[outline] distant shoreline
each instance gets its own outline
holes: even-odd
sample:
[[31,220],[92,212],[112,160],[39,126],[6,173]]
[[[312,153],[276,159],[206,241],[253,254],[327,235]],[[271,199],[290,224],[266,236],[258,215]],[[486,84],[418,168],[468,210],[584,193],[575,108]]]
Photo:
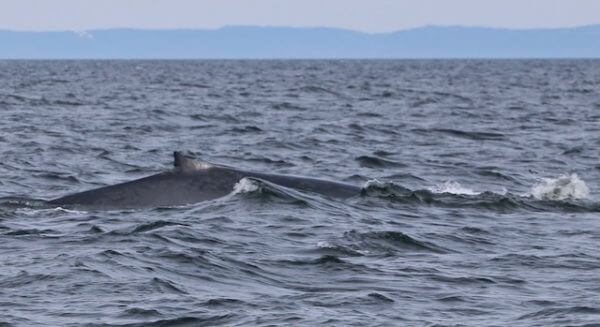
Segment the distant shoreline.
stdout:
[[281,59],[444,59],[589,59],[600,58],[600,24],[568,28],[514,29],[450,26],[429,26],[386,33],[366,33],[334,28],[311,28],[232,26],[218,29],[171,29],[167,30],[143,29],[104,29],[100,30],[40,32],[0,30],[0,59],[139,59],[150,60],[229,59],[233,60],[248,59],[272,60]]

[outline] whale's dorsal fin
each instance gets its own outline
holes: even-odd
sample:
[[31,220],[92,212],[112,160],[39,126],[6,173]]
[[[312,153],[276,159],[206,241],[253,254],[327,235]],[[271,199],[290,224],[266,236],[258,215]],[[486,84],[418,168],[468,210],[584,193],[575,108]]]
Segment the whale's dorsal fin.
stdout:
[[175,168],[185,172],[188,172],[200,169],[206,169],[211,167],[210,164],[198,162],[184,155],[178,151],[174,151],[174,166]]
[[174,151],[174,167],[177,168],[184,170],[186,169],[186,167],[192,168],[193,166],[193,160],[190,158],[185,157],[182,153],[178,151]]

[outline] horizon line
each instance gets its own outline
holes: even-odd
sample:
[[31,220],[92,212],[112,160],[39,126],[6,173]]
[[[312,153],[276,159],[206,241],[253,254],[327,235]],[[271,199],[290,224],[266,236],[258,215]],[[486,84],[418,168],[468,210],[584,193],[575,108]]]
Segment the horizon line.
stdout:
[[542,31],[565,30],[582,29],[594,27],[600,27],[600,22],[593,24],[577,25],[557,27],[528,27],[524,28],[504,27],[476,25],[465,25],[455,24],[451,25],[435,24],[429,24],[383,32],[368,32],[341,27],[325,26],[313,25],[315,26],[297,26],[275,25],[224,25],[217,27],[184,27],[162,28],[132,27],[123,26],[119,27],[93,28],[85,29],[52,29],[48,30],[34,29],[20,29],[0,28],[0,32],[31,33],[58,33],[97,32],[115,30],[152,31],[217,31],[229,28],[245,28],[268,29],[302,29],[306,30],[315,29],[320,29],[344,31],[370,35],[379,35],[410,31],[429,28],[446,28],[479,29],[513,31]]

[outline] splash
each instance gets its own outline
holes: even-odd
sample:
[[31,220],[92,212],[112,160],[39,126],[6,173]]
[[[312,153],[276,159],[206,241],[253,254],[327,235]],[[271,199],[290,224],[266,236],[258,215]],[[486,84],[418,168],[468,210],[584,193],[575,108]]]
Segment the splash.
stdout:
[[447,181],[442,184],[439,184],[433,187],[429,188],[431,192],[440,194],[441,193],[447,193],[459,195],[478,195],[482,192],[477,192],[471,189],[464,187],[459,183],[455,181]]
[[249,193],[257,191],[259,188],[259,184],[258,186],[256,182],[251,179],[247,178],[243,178],[234,185],[233,194],[238,194]]
[[537,199],[542,200],[556,200],[579,199],[584,199],[588,197],[590,192],[588,187],[584,181],[579,178],[577,174],[572,174],[570,175],[562,175],[555,179],[545,178],[538,184],[534,186],[531,191],[531,195]]

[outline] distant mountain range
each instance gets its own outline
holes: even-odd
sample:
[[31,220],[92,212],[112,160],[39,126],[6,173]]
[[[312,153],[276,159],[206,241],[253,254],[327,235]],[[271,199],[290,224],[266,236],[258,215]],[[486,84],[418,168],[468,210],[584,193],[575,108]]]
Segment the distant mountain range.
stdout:
[[430,26],[387,33],[370,34],[336,28],[306,28],[234,26],[211,30],[180,29],[168,30],[119,29],[95,30],[75,32],[42,32],[0,31],[0,58],[7,59],[102,59],[109,58],[138,59],[231,58],[235,59],[248,58],[600,58],[600,25],[582,27],[547,29],[524,29],[518,30],[476,27]]

